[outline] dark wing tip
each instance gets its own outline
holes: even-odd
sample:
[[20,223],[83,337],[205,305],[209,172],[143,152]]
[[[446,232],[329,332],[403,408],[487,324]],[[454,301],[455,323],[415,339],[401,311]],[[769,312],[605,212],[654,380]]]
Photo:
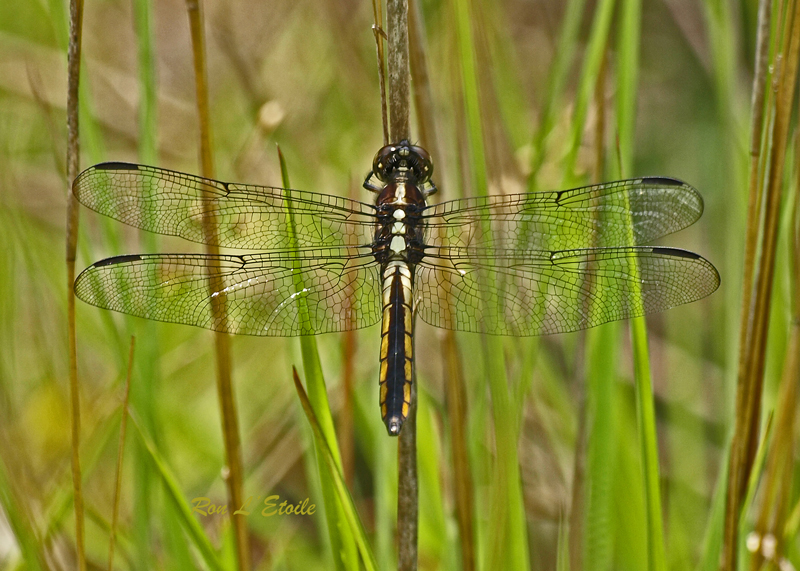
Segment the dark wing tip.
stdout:
[[94,268],[108,266],[122,263],[126,263],[138,261],[142,260],[142,256],[137,254],[132,254],[128,255],[124,255],[116,256],[104,259],[94,263],[89,268]]
[[705,260],[702,256],[690,251],[676,248],[664,247],[653,247],[652,252],[656,254],[665,255],[674,257],[678,257],[690,259],[696,259]]
[[113,161],[111,162],[106,162],[95,165],[91,168],[95,170],[139,170],[139,165],[130,163]]
[[656,185],[675,186],[691,186],[681,180],[670,177],[660,176],[648,176],[641,179],[643,183]]
[[702,297],[709,295],[718,289],[721,283],[721,278],[718,271],[714,265],[702,256],[693,252],[681,249],[666,247],[654,247],[650,250],[655,254],[681,258],[691,260],[697,261],[704,265],[711,275],[711,279],[709,282],[710,288]]
[[101,171],[134,171],[139,170],[140,165],[123,162],[103,162],[87,168],[76,177],[73,183],[73,191],[76,196],[80,196],[80,194],[84,179],[91,177],[94,172]]
[[704,210],[704,202],[702,197],[698,190],[691,185],[679,179],[661,176],[649,176],[641,179],[644,184],[657,186],[678,187],[682,187],[686,192],[687,199],[690,194],[694,201],[694,210],[696,211],[694,222],[701,217]]
[[75,295],[80,299],[97,306],[108,308],[98,302],[96,293],[92,289],[91,284],[87,287],[85,281],[93,275],[96,269],[121,264],[137,262],[143,259],[143,256],[135,254],[110,257],[96,262],[86,268],[79,274],[74,283],[73,287]]

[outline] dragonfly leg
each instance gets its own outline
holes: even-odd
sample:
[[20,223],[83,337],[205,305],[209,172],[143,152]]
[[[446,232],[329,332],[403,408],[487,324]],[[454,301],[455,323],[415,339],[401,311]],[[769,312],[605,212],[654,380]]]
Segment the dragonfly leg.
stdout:
[[383,189],[383,185],[377,185],[370,180],[374,177],[374,172],[370,171],[367,175],[363,184],[363,187],[371,192],[380,193]]
[[425,198],[434,194],[438,192],[438,188],[436,186],[432,181],[429,181],[423,185],[420,190]]

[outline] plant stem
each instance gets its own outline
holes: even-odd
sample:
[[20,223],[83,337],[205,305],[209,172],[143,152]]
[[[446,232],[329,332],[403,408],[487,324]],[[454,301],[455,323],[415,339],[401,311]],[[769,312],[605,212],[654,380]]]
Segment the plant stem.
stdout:
[[[417,569],[418,541],[418,485],[416,439],[416,367],[412,366],[411,406],[399,437],[398,448],[398,570],[409,571]],[[410,108],[410,81],[408,35],[408,0],[387,0],[387,21],[388,43],[387,58],[390,141],[398,142],[410,138],[409,112]]]
[[[243,505],[243,475],[241,455],[241,446],[236,405],[231,378],[230,340],[226,332],[214,332],[218,396],[220,404],[226,456],[225,478],[228,490],[229,511],[235,536],[239,571],[247,571],[251,568],[246,523],[244,517],[235,517],[234,512]],[[209,179],[214,177],[207,81],[203,25],[200,0],[187,0],[187,8],[190,22],[197,103],[200,128],[200,150],[202,174]],[[208,207],[202,215],[206,234],[206,252],[210,255],[219,255],[219,249],[213,236],[216,231],[216,220]],[[212,314],[216,322],[224,323],[227,318],[224,300],[221,296],[212,296],[211,301]],[[209,285],[211,291],[220,291],[222,287],[220,277],[211,278]]]
[[[69,348],[69,362],[71,425],[72,470],[76,527],[76,553],[78,561],[78,569],[82,571],[86,570],[84,535],[83,499],[79,451],[80,445],[80,398],[77,367],[77,344],[75,318],[75,297],[73,289],[79,218],[77,200],[68,187],[67,210],[67,243],[66,252],[67,274],[67,309]],[[71,0],[69,9],[70,21],[68,56],[67,128],[68,134],[67,159],[67,179],[69,185],[77,177],[79,169],[79,88],[83,7],[83,0]]]

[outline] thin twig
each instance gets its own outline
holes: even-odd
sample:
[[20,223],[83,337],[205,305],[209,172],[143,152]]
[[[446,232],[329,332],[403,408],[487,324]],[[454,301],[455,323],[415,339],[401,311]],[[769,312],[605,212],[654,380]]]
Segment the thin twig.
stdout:
[[[245,571],[251,568],[246,522],[243,517],[237,517],[235,513],[243,504],[243,474],[241,454],[241,444],[236,406],[231,377],[230,341],[227,334],[218,331],[214,333],[217,370],[217,385],[221,411],[226,457],[224,476],[228,489],[229,512],[235,535],[239,570]],[[200,132],[200,151],[203,177],[214,178],[214,173],[211,140],[203,26],[200,0],[187,0],[192,42]],[[217,221],[211,211],[214,205],[208,204],[203,214],[203,219],[206,236],[206,252],[211,256],[220,255],[215,236]],[[227,319],[224,296],[211,296],[211,310],[216,323],[225,323]],[[210,292],[220,291],[224,288],[218,275],[209,280]]]
[[[68,187],[67,208],[66,260],[67,270],[67,315],[68,321],[72,459],[72,469],[76,526],[76,550],[79,571],[84,571],[86,567],[84,537],[84,514],[79,449],[80,445],[80,400],[77,367],[77,344],[75,318],[75,298],[73,290],[78,229],[78,202]],[[69,9],[70,21],[68,56],[67,128],[68,134],[67,159],[67,179],[69,183],[77,177],[79,169],[79,87],[83,5],[82,0],[71,0]]]
[[[411,405],[398,441],[398,570],[409,571],[417,569],[418,507],[418,481],[416,460],[416,367],[412,365]],[[388,49],[387,66],[389,82],[388,88],[390,140],[397,142],[410,138],[409,100],[410,90],[409,83],[410,77],[408,39],[408,7],[407,0],[387,0]]]
[[[416,428],[417,396],[415,363],[412,364],[411,404],[399,438],[398,447],[398,517],[397,525],[398,541],[398,571],[413,571],[417,569],[418,546],[418,481],[416,449]],[[414,345],[415,336],[411,338]]]
[[373,15],[374,21],[372,29],[376,43],[377,60],[379,79],[379,86],[381,97],[381,109],[383,132],[383,145],[389,145],[389,129],[387,113],[386,87],[384,62],[385,62],[384,44],[382,43],[388,38],[382,27],[383,14],[382,16],[382,0],[373,0]]
[[387,0],[387,7],[388,51],[387,64],[389,83],[388,88],[389,110],[389,124],[390,140],[396,142],[410,138],[410,93],[409,78],[410,80],[408,37],[408,5],[407,0]]

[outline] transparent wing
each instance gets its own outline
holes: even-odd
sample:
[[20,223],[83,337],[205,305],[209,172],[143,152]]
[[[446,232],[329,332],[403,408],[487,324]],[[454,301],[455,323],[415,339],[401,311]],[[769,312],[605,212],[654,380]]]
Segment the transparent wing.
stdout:
[[[95,306],[154,320],[193,325],[227,333],[266,336],[292,336],[342,331],[374,325],[380,318],[380,290],[379,269],[369,249],[340,248],[242,255],[162,254],[121,256],[100,261],[85,269],[75,282],[75,293],[80,299]],[[224,301],[227,312],[226,320],[214,319],[211,306],[212,296]],[[211,279],[219,286],[212,292],[209,285]]]
[[73,183],[73,192],[80,202],[93,210],[135,227],[161,234],[179,236],[195,242],[209,243],[204,234],[203,219],[205,210],[214,215],[217,225],[215,243],[220,246],[245,249],[291,249],[293,245],[288,218],[289,211],[293,214],[298,246],[302,248],[364,245],[373,241],[375,206],[335,196],[272,187],[227,183],[154,167],[115,162],[96,165],[82,172]]
[[603,323],[657,312],[705,297],[717,289],[720,277],[712,264],[694,253],[670,248],[625,247],[615,248],[557,251],[524,251],[459,248],[433,249],[416,268],[415,303],[419,316],[429,324],[447,329],[503,335],[527,336],[568,332],[589,328]]
[[436,246],[536,250],[561,250],[646,244],[660,237],[680,230],[694,223],[702,215],[703,203],[698,192],[691,186],[678,180],[662,177],[651,177],[612,182],[567,190],[453,200],[428,207],[423,213],[427,227],[426,243]]

